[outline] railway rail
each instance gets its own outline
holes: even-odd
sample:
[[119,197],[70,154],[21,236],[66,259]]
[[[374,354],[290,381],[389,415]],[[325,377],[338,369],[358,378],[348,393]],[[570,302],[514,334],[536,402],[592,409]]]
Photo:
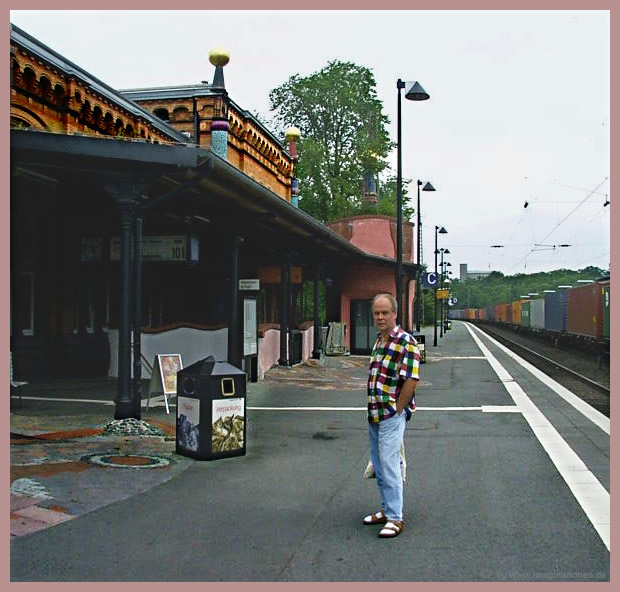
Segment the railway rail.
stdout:
[[[544,371],[561,384],[572,391],[583,400],[608,417],[610,417],[610,387],[600,381],[600,364],[595,360],[586,358],[581,351],[568,352],[563,350],[561,356],[553,354],[547,355],[540,353],[541,345],[534,340],[519,336],[519,342],[506,335],[507,330],[500,330],[489,325],[476,323],[477,327],[540,369]],[[578,365],[580,371],[570,368],[568,364]],[[578,361],[578,364],[573,364],[573,360]]]

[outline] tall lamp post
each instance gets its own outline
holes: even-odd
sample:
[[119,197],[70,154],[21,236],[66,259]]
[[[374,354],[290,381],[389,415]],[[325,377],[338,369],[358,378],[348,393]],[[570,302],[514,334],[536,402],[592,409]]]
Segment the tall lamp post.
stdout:
[[[434,253],[435,257],[434,262],[435,278],[437,278],[437,255],[439,254],[438,245],[438,233],[444,234],[448,231],[443,227],[435,226],[435,248]],[[437,279],[435,280],[434,297],[434,316],[433,320],[434,330],[434,341],[433,345],[437,347]]]
[[[450,253],[449,249],[445,248],[441,248],[441,268],[442,272],[440,278],[441,287],[443,290],[444,282],[444,274],[445,270],[444,263],[444,254],[448,254]],[[444,327],[444,300],[442,297],[441,301],[440,316],[440,337],[443,337]]]
[[[445,274],[446,269],[444,265],[443,258],[444,255],[450,255],[450,249],[442,249],[444,248],[440,249],[441,253],[441,288],[443,291],[443,281]],[[441,320],[439,327],[439,337],[443,337],[443,303],[444,299],[442,297],[441,302],[441,314],[438,316]]]
[[[442,300],[444,311],[442,315],[443,318],[442,321],[444,324],[444,334],[448,329],[448,316],[449,306],[447,300]],[[450,262],[445,262],[443,275],[444,279],[444,283],[448,284],[451,280],[449,276],[453,273],[451,272],[453,271],[446,269],[452,265]],[[449,253],[449,251],[447,250],[444,252]]]
[[[397,81],[398,96],[397,101],[397,182],[396,195],[397,201],[396,205],[397,213],[397,241],[396,274],[396,298],[398,305],[398,320],[402,320],[402,253],[403,249],[402,224],[402,142],[401,109],[401,90],[405,88],[407,83],[399,78]],[[429,95],[424,90],[418,82],[414,82],[405,94],[405,98],[409,100],[420,101],[429,99]]]
[[[420,332],[421,322],[420,305],[422,296],[421,291],[420,275],[421,269],[421,255],[422,233],[421,219],[420,202],[420,187],[423,182],[419,180],[417,182],[417,260],[416,293],[415,305],[416,327],[416,332]],[[427,182],[421,191],[435,191],[435,189],[430,182]]]

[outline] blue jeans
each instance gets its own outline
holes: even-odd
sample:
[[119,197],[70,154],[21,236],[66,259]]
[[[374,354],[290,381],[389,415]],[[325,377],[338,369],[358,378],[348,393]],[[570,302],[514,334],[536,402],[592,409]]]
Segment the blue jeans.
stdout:
[[404,409],[400,416],[396,415],[390,418],[374,423],[369,423],[370,455],[374,468],[381,497],[381,506],[389,520],[401,521],[403,517],[403,484],[400,463],[400,451],[403,440],[406,423],[406,414]]

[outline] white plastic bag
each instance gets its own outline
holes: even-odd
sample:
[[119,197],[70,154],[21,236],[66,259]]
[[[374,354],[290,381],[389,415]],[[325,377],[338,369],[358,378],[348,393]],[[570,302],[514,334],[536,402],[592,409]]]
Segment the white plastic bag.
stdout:
[[[405,453],[404,442],[401,445],[400,456],[401,454],[400,463],[403,482],[406,482],[406,468],[407,466]],[[363,478],[368,479],[376,478],[373,464],[371,460],[369,460],[363,474]]]

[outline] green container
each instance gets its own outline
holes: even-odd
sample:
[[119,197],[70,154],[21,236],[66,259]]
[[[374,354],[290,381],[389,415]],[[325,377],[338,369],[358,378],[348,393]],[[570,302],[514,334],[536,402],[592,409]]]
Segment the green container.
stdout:
[[522,301],[521,310],[521,326],[530,327],[530,315],[531,301]]
[[602,287],[603,297],[603,334],[605,338],[610,338],[610,286],[608,285]]

